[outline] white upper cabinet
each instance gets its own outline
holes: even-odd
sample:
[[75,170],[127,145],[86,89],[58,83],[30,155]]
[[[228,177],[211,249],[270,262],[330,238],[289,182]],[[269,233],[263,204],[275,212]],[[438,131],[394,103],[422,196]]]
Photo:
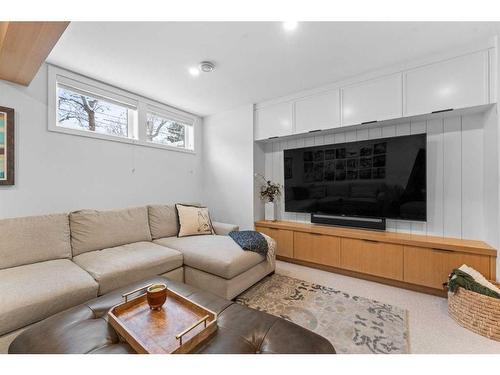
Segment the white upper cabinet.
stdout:
[[304,133],[317,130],[322,130],[340,127],[340,95],[338,89],[324,93],[318,94],[295,101],[295,133]]
[[488,51],[483,51],[429,65],[405,72],[405,97],[406,103],[404,116],[409,116],[423,114],[442,110],[462,108],[485,104],[489,103],[489,78]]
[[342,101],[342,126],[346,126],[360,124],[366,122],[378,121],[402,117],[402,73],[397,73],[346,87],[341,89]]
[[256,110],[255,113],[255,140],[261,140],[276,137],[291,135],[292,133],[292,102],[285,102],[264,107]]

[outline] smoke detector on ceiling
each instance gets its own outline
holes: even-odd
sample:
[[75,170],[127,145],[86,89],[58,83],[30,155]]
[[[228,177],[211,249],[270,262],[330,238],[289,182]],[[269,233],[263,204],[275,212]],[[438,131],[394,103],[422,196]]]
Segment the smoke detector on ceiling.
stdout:
[[213,62],[209,61],[202,61],[199,65],[199,70],[202,72],[209,73],[214,71],[215,69],[215,65]]

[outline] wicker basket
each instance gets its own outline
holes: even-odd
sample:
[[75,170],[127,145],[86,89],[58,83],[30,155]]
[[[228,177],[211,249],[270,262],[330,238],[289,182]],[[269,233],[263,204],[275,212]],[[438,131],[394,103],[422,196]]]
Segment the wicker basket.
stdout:
[[[455,293],[448,292],[448,307],[449,315],[462,326],[478,334],[493,340],[500,341],[500,299],[490,297],[459,287]],[[493,282],[496,286],[500,286],[500,284]]]

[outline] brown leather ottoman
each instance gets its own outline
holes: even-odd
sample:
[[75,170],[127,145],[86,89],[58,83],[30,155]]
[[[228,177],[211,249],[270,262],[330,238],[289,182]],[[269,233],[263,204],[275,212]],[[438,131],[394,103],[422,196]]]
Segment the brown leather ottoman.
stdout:
[[52,316],[34,325],[19,335],[9,347],[9,353],[27,354],[44,353],[96,353],[129,354],[134,352],[129,345],[121,341],[106,319],[108,309],[121,302],[121,294],[153,282],[166,282],[170,288],[217,313],[219,329],[214,337],[202,347],[198,348],[197,353],[239,354],[270,353],[315,353],[334,354],[335,350],[329,341],[318,335],[286,320],[236,304],[214,295],[182,283],[171,281],[162,277],[155,277],[133,284]]

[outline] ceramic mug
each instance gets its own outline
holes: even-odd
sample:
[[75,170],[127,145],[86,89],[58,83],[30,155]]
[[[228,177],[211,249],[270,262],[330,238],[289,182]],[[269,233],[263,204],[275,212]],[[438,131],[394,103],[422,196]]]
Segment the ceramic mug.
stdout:
[[160,310],[166,300],[167,296],[167,286],[164,284],[153,284],[147,288],[147,301],[149,305],[151,310]]

